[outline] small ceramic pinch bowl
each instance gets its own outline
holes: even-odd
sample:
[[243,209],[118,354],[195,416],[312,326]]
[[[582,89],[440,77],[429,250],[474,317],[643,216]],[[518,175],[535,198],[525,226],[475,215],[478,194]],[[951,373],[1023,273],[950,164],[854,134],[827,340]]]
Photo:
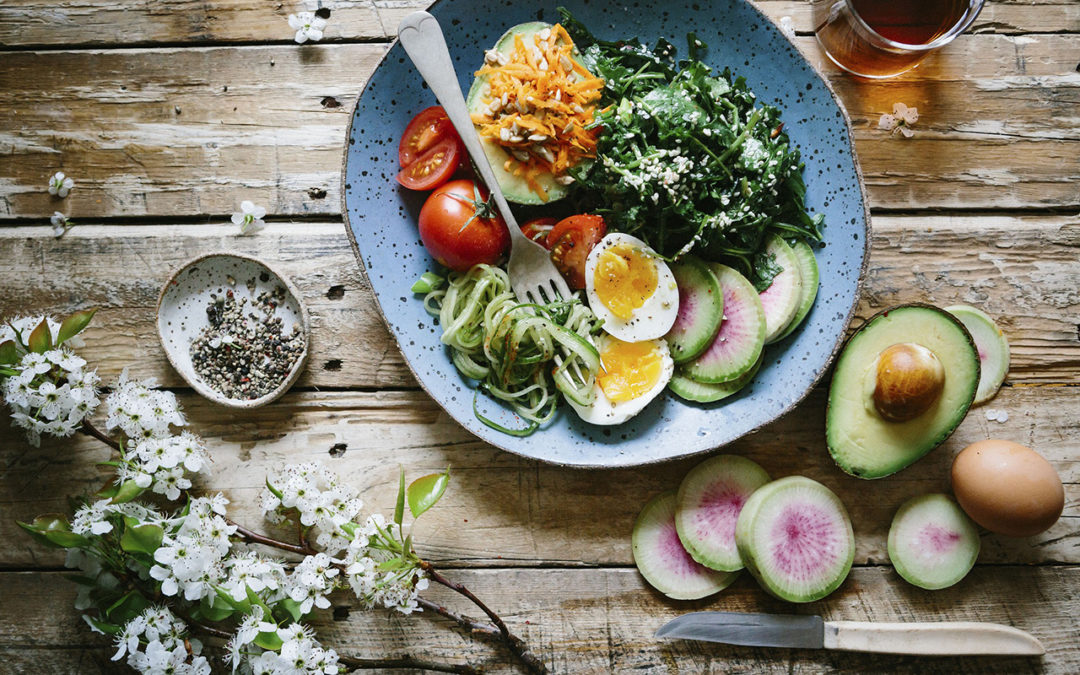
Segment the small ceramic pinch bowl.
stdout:
[[[276,400],[290,388],[299,376],[307,359],[310,340],[310,325],[307,311],[294,285],[256,258],[229,253],[215,253],[198,257],[184,264],[166,283],[159,296],[157,307],[157,326],[159,337],[169,362],[189,385],[206,398],[216,403],[235,408],[255,408]],[[219,296],[231,290],[238,301],[247,297],[248,307],[261,292],[274,290],[277,286],[284,289],[284,298],[273,311],[283,320],[282,330],[284,334],[290,334],[294,326],[299,326],[303,341],[302,350],[285,379],[272,391],[254,399],[229,398],[211,387],[194,369],[191,353],[191,344],[210,324],[206,309],[213,293]]]

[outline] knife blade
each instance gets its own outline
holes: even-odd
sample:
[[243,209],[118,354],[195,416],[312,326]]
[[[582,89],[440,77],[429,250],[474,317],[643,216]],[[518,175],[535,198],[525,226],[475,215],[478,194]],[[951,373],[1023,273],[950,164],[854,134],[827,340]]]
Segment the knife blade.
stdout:
[[1022,630],[998,624],[975,622],[915,622],[893,623],[839,621],[824,621],[820,616],[725,612],[696,612],[677,617],[660,628],[654,635],[659,638],[680,638],[749,646],[802,648],[901,654],[945,656],[960,655],[1040,655],[1046,652],[1038,640]]

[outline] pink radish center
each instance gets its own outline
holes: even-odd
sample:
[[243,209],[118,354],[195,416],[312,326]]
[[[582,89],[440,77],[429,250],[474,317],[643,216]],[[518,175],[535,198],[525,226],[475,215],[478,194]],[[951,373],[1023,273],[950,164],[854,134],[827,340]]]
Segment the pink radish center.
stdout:
[[680,540],[673,519],[669,523],[665,523],[659,533],[657,547],[669,573],[682,577],[692,576],[709,573],[706,568],[695,561],[684,548]]
[[700,500],[695,516],[699,536],[724,542],[733,545],[738,516],[745,502],[746,496],[741,486],[733,483],[716,483],[704,492]]
[[954,549],[961,538],[961,534],[935,524],[928,524],[918,533],[918,540],[920,545],[926,549],[938,554],[942,554],[947,553]]
[[775,569],[784,576],[794,581],[811,582],[822,578],[829,568],[835,564],[838,546],[837,527],[829,513],[814,504],[787,504],[773,522],[770,533],[771,553]]
[[679,307],[674,325],[674,328],[679,331],[685,331],[692,323],[696,308],[696,295],[684,286],[679,286]]

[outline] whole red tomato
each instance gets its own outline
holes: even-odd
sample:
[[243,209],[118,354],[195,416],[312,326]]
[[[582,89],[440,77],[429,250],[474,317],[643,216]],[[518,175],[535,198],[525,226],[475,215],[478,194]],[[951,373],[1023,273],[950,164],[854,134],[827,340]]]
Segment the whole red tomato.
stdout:
[[487,191],[472,181],[464,179],[449,181],[434,191],[424,203],[419,216],[419,232],[425,248],[438,262],[453,270],[464,272],[476,264],[495,264],[503,258],[510,246],[510,235],[504,222],[488,199]]

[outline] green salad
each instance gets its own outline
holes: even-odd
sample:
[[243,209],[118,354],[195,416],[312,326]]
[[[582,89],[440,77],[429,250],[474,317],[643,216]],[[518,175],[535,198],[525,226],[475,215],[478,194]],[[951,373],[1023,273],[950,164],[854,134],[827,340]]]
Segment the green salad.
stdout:
[[564,9],[560,9],[563,24],[582,53],[582,64],[606,82],[594,125],[600,129],[595,159],[571,169],[581,210],[602,215],[611,229],[639,236],[663,256],[675,260],[691,252],[709,260],[727,260],[742,271],[759,291],[768,287],[780,269],[763,248],[767,235],[774,233],[786,238],[820,242],[823,215],[809,215],[804,205],[805,188],[799,151],[791,145],[775,106],[759,104],[742,77],[733,78],[728,68],[716,76],[699,58],[706,46],[690,33],[689,58],[677,61],[675,47],[662,38],[651,48],[636,40],[612,42],[599,39]]

